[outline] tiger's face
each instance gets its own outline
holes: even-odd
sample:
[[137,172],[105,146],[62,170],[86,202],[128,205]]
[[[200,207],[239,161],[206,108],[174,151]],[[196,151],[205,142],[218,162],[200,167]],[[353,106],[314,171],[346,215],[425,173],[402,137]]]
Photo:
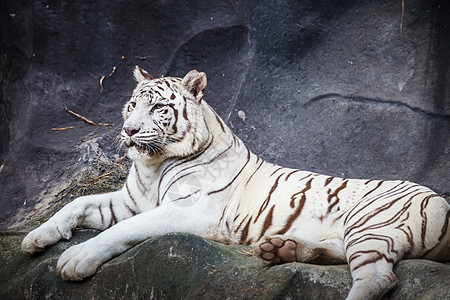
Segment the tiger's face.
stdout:
[[124,122],[120,136],[123,144],[128,148],[128,154],[132,160],[138,159],[149,160],[189,154],[189,145],[195,137],[199,125],[197,121],[198,117],[201,112],[201,101],[206,85],[206,75],[193,70],[186,75],[183,79],[171,77],[154,79],[145,71],[136,66],[134,74],[138,83],[131,98],[126,104],[123,111]]

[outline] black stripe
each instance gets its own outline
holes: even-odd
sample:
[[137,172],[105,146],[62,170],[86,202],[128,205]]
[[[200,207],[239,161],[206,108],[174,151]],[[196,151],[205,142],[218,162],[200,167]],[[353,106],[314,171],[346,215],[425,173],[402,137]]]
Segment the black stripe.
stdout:
[[300,170],[295,170],[293,171],[287,175],[287,178],[286,176],[285,181],[287,181],[291,175],[297,172],[300,172]]
[[252,218],[251,216],[247,223],[245,227],[244,227],[242,231],[240,240],[239,244],[241,244],[245,242],[248,236],[249,227],[252,219]]
[[231,149],[232,145],[230,144],[231,145],[224,150],[216,155],[208,161],[203,163],[199,163],[194,165],[192,165],[178,172],[177,174],[179,173],[190,169],[196,167],[203,165],[206,165],[211,163],[222,155],[227,152]]
[[248,148],[247,149],[248,153],[247,157],[247,161],[235,177],[234,177],[232,181],[227,184],[227,185],[222,188],[218,190],[212,191],[208,193],[208,196],[212,194],[221,192],[230,186],[237,178],[242,172],[247,165],[250,160],[250,152]]
[[[160,92],[155,90],[156,95],[157,94],[162,98],[164,98]],[[163,89],[163,91],[164,91],[164,90]]]
[[359,251],[354,253],[350,256],[348,260],[349,264],[355,259],[356,259],[362,256],[360,255],[372,253],[370,254],[376,254],[376,256],[371,258],[370,257],[365,255],[368,258],[362,262],[358,265],[354,267],[351,268],[352,273],[353,272],[359,268],[364,266],[368,264],[374,263],[378,261],[383,259],[387,262],[393,265],[395,263],[394,259],[390,258],[389,258],[384,254],[376,250],[368,250],[366,251]]
[[[237,233],[245,220],[247,219],[249,215],[247,214],[241,221],[237,228],[235,229],[235,233]],[[235,222],[238,216],[237,217],[236,216],[234,220]]]
[[[449,226],[450,214],[450,209],[447,213],[446,218],[444,224],[442,228],[440,237],[438,238],[438,242],[432,247],[429,250],[422,254],[422,257],[426,256],[428,253],[435,249],[435,247],[439,246],[439,245],[446,234],[448,226]],[[431,197],[439,197],[439,195],[431,195]]]
[[209,105],[209,107],[214,114],[216,119],[220,126],[223,132],[226,133],[226,131],[224,127],[223,121],[221,119],[215,111],[216,110],[212,109]]
[[247,185],[250,181],[251,179],[259,169],[264,163],[264,162],[262,159],[260,164],[257,168],[252,174],[247,181],[245,185]]
[[113,205],[111,199],[110,202],[110,206],[109,206],[111,214],[111,221],[109,225],[110,228],[113,225],[118,223],[113,209]]
[[331,183],[331,181],[335,178],[332,176],[330,177],[328,177],[325,181],[325,186],[326,186]]
[[[339,202],[340,200],[338,196],[339,192],[345,189],[347,185],[348,181],[349,180],[345,180],[342,184],[342,185],[337,188],[333,193],[329,193],[331,192],[331,189],[329,189],[328,198],[327,200],[330,205],[329,206],[327,210],[327,214],[331,212],[334,206],[336,206]],[[337,198],[336,199],[332,204],[331,202],[333,198]],[[339,210],[339,206],[338,209],[336,210]],[[332,178],[334,178],[333,176]]]
[[280,167],[276,169],[269,177],[273,176],[276,172],[284,168],[285,167]]
[[124,202],[124,203],[126,207],[131,213],[133,216],[137,215],[137,212],[132,209],[128,204]]
[[161,198],[162,199],[158,199],[158,203],[162,203],[163,200],[165,196],[169,190],[171,186],[177,182],[179,180],[194,173],[196,173],[196,171],[192,171],[194,172],[190,172],[185,174],[181,176],[175,180],[169,185]]
[[260,209],[256,218],[254,222],[255,224],[262,213],[267,207],[268,206],[271,199],[271,197],[273,193],[277,188],[278,187],[279,179],[285,174],[281,174],[276,180],[272,187],[271,188],[268,195],[264,201],[261,205]]
[[222,221],[224,217],[225,212],[227,208],[227,205],[226,205],[223,210],[223,212],[221,217],[219,221],[219,223],[222,222]]
[[[172,104],[169,104],[169,107],[172,108],[174,115],[175,119],[174,123],[172,127],[172,129],[174,132],[175,135],[177,132],[178,113],[178,110],[173,107],[176,105]],[[188,131],[187,129],[185,133]]]
[[273,216],[273,212],[275,207],[275,203],[271,208],[264,221],[262,230],[261,231],[260,235],[258,239],[259,240],[264,236],[265,232],[269,229],[272,224]]
[[162,181],[169,171],[183,164],[196,159],[201,156],[204,152],[208,150],[212,143],[213,143],[214,138],[212,135],[211,139],[207,145],[198,152],[185,158],[180,161],[181,160],[176,160],[168,165],[161,174],[160,177],[158,185],[158,204],[159,206],[160,196],[160,192]]
[[[344,235],[348,238],[363,231],[371,229],[383,227],[387,225],[387,224],[391,224],[399,219],[403,213],[407,211],[407,210],[411,205],[411,200],[420,194],[425,193],[418,190],[420,189],[416,189],[407,195],[403,195],[395,199],[388,202],[374,210],[370,213],[363,216],[365,217],[359,219],[356,223],[349,227],[345,229]],[[416,193],[414,192],[418,192],[409,198],[404,204],[402,209],[398,212],[390,219],[381,223],[374,224],[359,230],[352,233],[351,232],[362,227],[371,219],[386,210],[390,209],[396,203],[412,193]]]
[[172,201],[173,202],[183,200],[188,198],[198,193],[199,192],[201,191],[199,190],[197,190],[197,191],[186,196],[178,198]]
[[137,183],[138,189],[139,189],[141,193],[145,195],[145,186],[142,181],[140,175],[139,171],[136,164],[133,164],[133,166],[134,166],[137,177],[137,181],[138,185]]
[[199,149],[199,151],[180,160],[176,160],[167,166],[161,174],[160,179],[160,184],[162,179],[169,171],[170,171],[176,167],[177,167],[183,164],[196,159],[201,156],[204,152],[208,150],[214,140],[214,136],[211,136],[211,140],[210,138],[209,140],[210,136],[209,134],[206,146]]
[[104,225],[104,218],[101,208],[101,204],[99,204],[98,208],[101,219],[102,225]]
[[[365,202],[363,201],[356,204],[353,207],[347,214],[346,219],[345,217],[344,224],[346,225],[354,215],[355,214],[352,214],[355,209],[357,209],[360,204],[366,204],[365,206],[358,210],[360,211],[364,209],[378,199],[385,197],[391,193],[396,192],[396,189],[400,186],[404,184],[404,182],[403,181],[386,191],[382,192],[383,193],[378,194],[376,198],[370,198],[373,200]],[[400,189],[403,188],[402,186]]]
[[299,181],[305,180],[307,178],[313,175],[313,173],[310,173],[310,174],[298,180]]
[[[352,230],[357,230],[355,229],[361,228],[359,230],[347,235],[348,240],[349,239],[356,234],[359,234],[369,230],[377,229],[386,227],[387,226],[399,221],[399,220],[406,212],[406,216],[408,216],[407,210],[411,207],[412,204],[410,200],[414,197],[418,195],[417,193],[416,195],[412,196],[409,201],[408,201],[404,204],[402,209],[400,210],[393,216],[390,219],[384,220],[381,222],[364,227],[369,219],[367,219],[361,224],[357,227],[356,226],[349,229],[348,234]],[[385,210],[389,210],[392,206],[391,203],[387,203],[387,204],[377,210],[376,209],[376,213],[381,213]],[[397,199],[392,203],[394,203],[402,199],[402,197]]]
[[[384,181],[379,181],[376,187],[365,194],[362,198],[364,198],[380,187],[381,185]],[[366,184],[369,182],[364,183]]]
[[128,186],[128,182],[126,182],[125,185],[129,198],[132,200],[133,204],[137,207],[137,204],[135,200],[131,194],[131,193]]
[[183,97],[185,102],[184,105],[183,112],[183,116],[185,120],[188,120],[187,109],[187,102],[185,98]]
[[[313,180],[313,178],[311,178],[306,184],[305,188],[295,195],[302,194],[301,198],[300,199],[299,204],[295,211],[291,214],[287,220],[284,228],[277,232],[277,234],[285,234],[291,227],[295,221],[300,215],[303,209],[306,202],[306,192],[311,189],[311,184]],[[294,196],[292,196],[292,201],[294,198]]]

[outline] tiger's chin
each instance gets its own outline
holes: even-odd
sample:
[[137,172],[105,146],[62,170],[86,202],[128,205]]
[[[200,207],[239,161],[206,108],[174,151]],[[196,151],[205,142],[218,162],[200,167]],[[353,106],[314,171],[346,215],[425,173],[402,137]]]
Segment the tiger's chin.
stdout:
[[157,157],[161,157],[162,151],[158,151],[154,149],[151,147],[144,145],[140,145],[132,141],[128,142],[130,143],[124,143],[127,148],[127,153],[128,157],[134,161],[136,160],[147,161],[155,160]]

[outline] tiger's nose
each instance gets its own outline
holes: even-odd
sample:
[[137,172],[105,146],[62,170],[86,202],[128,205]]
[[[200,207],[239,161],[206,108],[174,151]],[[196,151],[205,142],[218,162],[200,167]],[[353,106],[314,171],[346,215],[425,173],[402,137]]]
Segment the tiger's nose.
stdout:
[[127,126],[125,127],[123,127],[123,129],[126,133],[128,136],[132,136],[136,134],[140,129],[135,127]]

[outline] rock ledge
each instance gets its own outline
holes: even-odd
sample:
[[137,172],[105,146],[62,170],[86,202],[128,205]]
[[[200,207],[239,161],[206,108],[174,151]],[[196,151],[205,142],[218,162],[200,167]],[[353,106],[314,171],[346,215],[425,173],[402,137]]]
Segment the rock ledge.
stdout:
[[[344,299],[350,289],[351,279],[347,265],[329,266],[321,266],[298,263],[294,263],[266,268],[264,264],[256,258],[247,256],[242,250],[250,251],[249,247],[230,245],[224,245],[195,236],[181,233],[165,235],[149,239],[100,267],[96,275],[80,282],[64,282],[55,273],[56,261],[60,254],[71,245],[81,242],[97,234],[94,230],[80,230],[75,232],[72,240],[60,242],[43,253],[29,257],[20,252],[20,243],[27,230],[15,229],[0,231],[1,240],[0,244],[2,255],[0,259],[0,299],[7,299],[200,299],[234,299],[238,298],[281,299],[297,298],[306,299]],[[399,282],[398,286],[384,298],[388,299],[450,299],[450,266],[425,260],[407,260],[399,263],[395,269]]]

